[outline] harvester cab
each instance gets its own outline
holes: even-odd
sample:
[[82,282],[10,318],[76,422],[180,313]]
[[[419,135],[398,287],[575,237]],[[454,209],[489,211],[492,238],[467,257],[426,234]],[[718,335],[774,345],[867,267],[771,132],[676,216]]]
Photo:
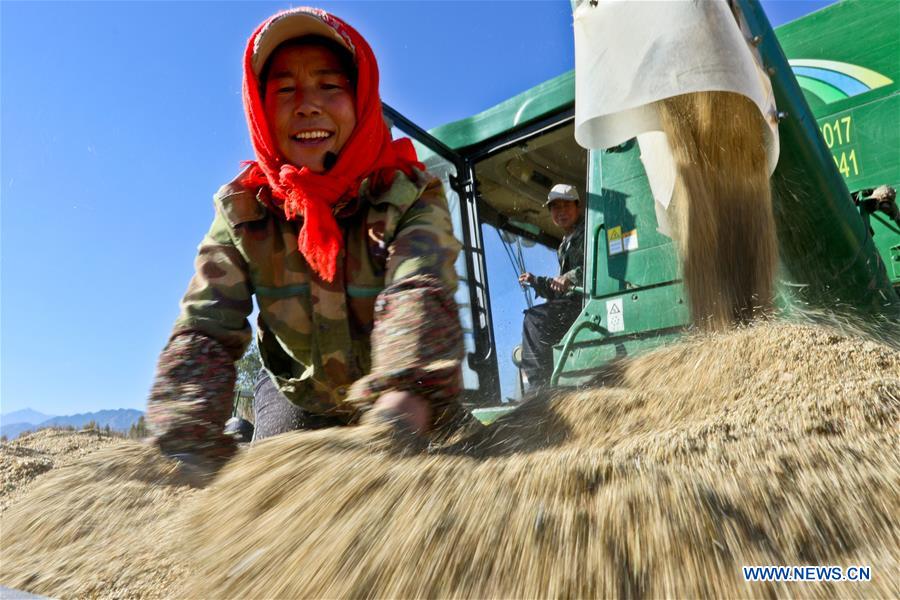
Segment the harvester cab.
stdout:
[[[556,249],[562,235],[543,206],[552,185],[562,182],[576,186],[584,204],[585,249],[582,312],[554,350],[552,385],[571,386],[587,381],[612,360],[653,348],[681,335],[692,322],[678,255],[648,181],[637,140],[631,139],[611,148],[586,150],[575,141],[575,71],[559,76],[472,117],[425,131],[389,107],[384,110],[399,135],[412,136],[428,169],[443,179],[458,236],[465,246],[456,266],[461,280],[456,297],[465,334],[464,401],[474,407],[509,407],[522,395],[516,348],[521,341],[522,312],[536,300],[517,281],[521,271],[556,275]],[[900,228],[894,191],[900,183],[900,62],[900,39],[889,24],[896,14],[891,4],[846,0],[773,30],[757,0],[733,0],[731,6],[749,45],[761,59],[774,94],[780,157],[771,179],[779,251],[778,300],[781,309],[799,305],[832,310],[838,307],[895,321],[900,313]],[[490,421],[493,409],[482,408],[480,417]],[[867,31],[866,36],[846,36],[849,31]]]

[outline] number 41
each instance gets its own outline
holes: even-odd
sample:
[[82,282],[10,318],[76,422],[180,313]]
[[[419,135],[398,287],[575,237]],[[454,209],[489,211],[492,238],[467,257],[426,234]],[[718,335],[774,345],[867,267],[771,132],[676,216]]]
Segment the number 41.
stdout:
[[851,175],[851,163],[852,165],[852,175],[859,175],[859,170],[854,148],[849,155],[845,152],[841,152],[840,159],[833,154],[833,158],[838,169],[845,178],[849,178]]

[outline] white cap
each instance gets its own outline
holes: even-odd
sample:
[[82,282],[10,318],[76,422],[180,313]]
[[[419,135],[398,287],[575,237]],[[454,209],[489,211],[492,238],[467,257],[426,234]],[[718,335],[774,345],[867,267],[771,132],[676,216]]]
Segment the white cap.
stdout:
[[560,183],[553,186],[548,195],[548,200],[544,203],[544,207],[549,206],[555,200],[580,202],[580,200],[578,192],[575,186]]
[[324,20],[324,11],[303,7],[286,10],[270,20],[255,38],[252,59],[252,66],[254,74],[258,76],[270,55],[280,44],[288,40],[309,35],[316,35],[333,40],[349,50],[351,54],[355,56],[355,51],[341,35]]

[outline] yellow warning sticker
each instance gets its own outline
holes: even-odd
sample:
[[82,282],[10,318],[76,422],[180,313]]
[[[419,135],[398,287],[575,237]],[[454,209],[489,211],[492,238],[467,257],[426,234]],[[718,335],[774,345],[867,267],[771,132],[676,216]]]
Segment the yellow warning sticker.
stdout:
[[623,232],[621,226],[609,228],[608,233],[609,255],[613,255],[638,249],[638,241],[637,230],[633,229]]
[[622,233],[621,226],[616,226],[609,229],[608,232],[609,255],[615,255],[623,252]]

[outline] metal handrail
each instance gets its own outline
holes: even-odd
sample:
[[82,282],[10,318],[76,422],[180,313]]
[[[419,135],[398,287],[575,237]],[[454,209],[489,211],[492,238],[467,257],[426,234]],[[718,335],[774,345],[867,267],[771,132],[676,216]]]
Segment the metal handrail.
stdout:
[[560,355],[560,359],[554,369],[550,379],[550,387],[556,387],[560,376],[571,352],[572,347],[578,334],[584,329],[588,328],[595,332],[603,336],[608,336],[610,332],[600,324],[601,320],[600,315],[593,315],[589,318],[578,323],[568,334]]

